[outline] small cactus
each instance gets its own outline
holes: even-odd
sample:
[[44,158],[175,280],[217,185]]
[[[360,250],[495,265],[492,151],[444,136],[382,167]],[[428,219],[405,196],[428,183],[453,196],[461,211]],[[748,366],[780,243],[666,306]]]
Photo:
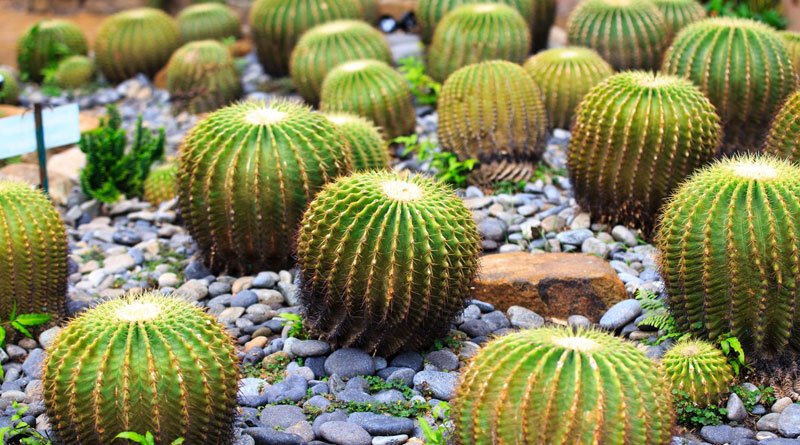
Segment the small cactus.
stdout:
[[297,249],[303,284],[303,303],[309,323],[327,340],[339,346],[356,346],[387,356],[402,348],[418,349],[446,332],[451,321],[462,309],[469,294],[470,284],[476,274],[480,247],[477,229],[469,211],[447,186],[422,176],[412,176],[391,172],[368,172],[342,178],[325,188],[311,204],[303,218]]
[[[415,10],[415,15],[419,23],[420,32],[420,36],[424,44],[430,44],[433,38],[435,29],[442,19],[450,12],[463,5],[481,3],[490,3],[486,0],[418,0]],[[508,5],[516,9],[522,15],[526,22],[530,22],[534,17],[534,3],[537,3],[541,0],[499,0],[492,3],[499,3]]]
[[518,332],[498,338],[485,345],[471,361],[459,384],[453,406],[454,436],[460,445],[488,445],[500,443],[535,444],[620,444],[661,445],[669,442],[674,414],[668,384],[654,362],[632,344],[600,331],[548,327]]
[[43,368],[43,394],[49,420],[60,442],[81,445],[104,445],[116,443],[115,436],[124,431],[153,432],[155,443],[168,444],[181,437],[189,444],[225,445],[230,443],[239,381],[239,367],[233,340],[222,325],[200,309],[181,300],[154,293],[144,293],[105,302],[81,314],[66,326],[49,349]]
[[548,49],[532,57],[524,64],[524,68],[541,89],[550,124],[554,128],[570,129],[577,106],[588,91],[597,84],[614,73],[613,68],[591,49],[578,47]]
[[258,57],[266,72],[275,78],[289,74],[290,57],[294,47],[304,33],[315,26],[330,21],[341,19],[359,19],[362,15],[362,8],[358,0],[257,0],[253,5],[250,12],[250,23]]
[[635,71],[616,74],[594,88],[587,94],[579,107],[568,150],[568,161],[576,198],[583,208],[588,210],[602,221],[632,224],[641,228],[648,234],[653,230],[656,217],[663,203],[688,175],[714,158],[721,140],[720,120],[713,106],[697,87],[687,80],[672,76]]
[[146,201],[156,206],[163,202],[173,199],[177,196],[177,177],[178,167],[176,162],[168,162],[151,170],[144,183],[144,197]]
[[389,168],[389,156],[387,144],[377,127],[370,121],[362,117],[348,114],[327,114],[326,117],[338,126],[349,143],[353,160],[353,171],[380,170]]
[[760,148],[772,117],[782,103],[795,88],[796,76],[789,56],[778,34],[768,26],[751,20],[727,18],[714,18],[700,21],[686,27],[678,34],[664,57],[662,72],[689,78],[710,98],[722,120],[724,131],[723,154],[755,151]]
[[663,15],[673,35],[677,34],[680,30],[690,24],[703,19],[707,16],[702,4],[695,0],[653,0],[656,5]]
[[438,137],[443,149],[454,152],[462,159],[477,159],[480,165],[473,175],[473,181],[483,185],[503,180],[518,181],[530,178],[535,170],[535,163],[543,153],[547,138],[547,118],[539,88],[522,67],[507,61],[490,61],[465,67],[453,73],[444,84],[439,100],[439,116]]
[[227,271],[231,273],[247,273],[286,267],[293,248],[294,237],[307,204],[326,183],[349,172],[352,164],[347,143],[340,130],[324,116],[296,103],[281,101],[269,102],[250,101],[236,104],[211,113],[188,133],[182,144],[178,176],[179,203],[187,228],[199,245],[209,267],[214,271]]
[[584,0],[570,15],[567,26],[568,40],[571,45],[584,46],[594,49],[618,71],[633,69],[658,69],[662,55],[671,35],[668,23],[658,7],[650,0]]
[[416,116],[409,85],[401,74],[385,63],[377,60],[358,60],[345,63],[332,70],[325,79],[322,86],[320,107],[323,112],[341,112],[355,114],[370,119],[378,125],[390,139],[415,132]]
[[3,228],[0,232],[0,319],[7,320],[16,307],[16,313],[47,313],[57,318],[65,314],[67,286],[67,240],[66,229],[58,212],[43,193],[23,183],[8,181],[0,181],[0,222]]
[[791,61],[796,73],[800,78],[800,33],[789,31],[780,31],[780,35],[786,48]]
[[715,341],[723,335],[736,335],[749,354],[768,355],[784,352],[785,348],[800,349],[800,323],[794,315],[800,308],[800,200],[800,167],[772,157],[747,155],[722,160],[697,172],[679,188],[663,211],[656,241],[660,251],[660,265],[668,293],[671,310],[681,330]]
[[763,150],[766,153],[795,162],[800,162],[800,145],[797,144],[800,139],[800,92],[796,92],[792,93],[783,105],[772,122]]
[[94,61],[90,57],[79,55],[75,55],[62,60],[59,64],[55,72],[53,80],[58,87],[64,89],[74,89],[83,87],[89,84],[94,80],[96,72]]
[[428,70],[431,77],[440,82],[444,82],[453,72],[465,66],[483,61],[499,59],[522,64],[531,50],[531,37],[528,25],[518,11],[506,5],[495,3],[480,3],[461,6],[448,13],[438,25],[428,53]]
[[690,340],[683,340],[678,343],[665,354],[661,361],[661,368],[672,388],[687,393],[692,401],[700,405],[706,405],[716,403],[721,395],[725,394],[730,390],[729,386],[733,380],[733,376],[731,368],[722,352],[710,343],[704,341]]
[[165,66],[173,52],[180,46],[179,30],[174,20],[164,12],[153,8],[139,8],[121,12],[111,16],[102,23],[95,40],[95,57],[98,68],[110,82],[117,83],[128,79],[139,73],[152,76]]
[[20,86],[15,72],[13,69],[0,66],[0,76],[3,76],[4,84],[0,91],[0,104],[15,105],[18,101],[20,90]]
[[88,51],[87,41],[81,29],[73,22],[61,19],[45,19],[29,27],[21,36],[17,45],[17,58],[20,71],[31,80],[37,82],[44,80],[45,70],[55,67],[60,60],[71,55],[86,55]]
[[187,7],[178,14],[177,19],[182,43],[210,39],[223,41],[228,38],[239,39],[242,35],[240,20],[236,13],[226,5],[217,3],[202,3]]
[[313,104],[318,103],[320,91],[325,77],[333,68],[347,61],[363,59],[375,59],[391,64],[393,60],[388,44],[380,32],[365,22],[353,20],[339,20],[316,26],[304,34],[296,45],[291,57],[290,68],[293,83],[304,99]]
[[239,75],[229,50],[220,42],[213,40],[203,40],[188,43],[176,51],[170,59],[167,70],[167,88],[170,93],[171,99],[178,109],[186,108],[193,113],[212,111],[228,104],[238,99],[242,93]]

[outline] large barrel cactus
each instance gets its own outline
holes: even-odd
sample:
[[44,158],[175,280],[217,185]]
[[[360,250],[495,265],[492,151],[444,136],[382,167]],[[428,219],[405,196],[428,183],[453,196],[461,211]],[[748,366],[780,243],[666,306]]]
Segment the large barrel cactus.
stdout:
[[390,160],[387,143],[374,123],[362,117],[354,115],[341,113],[342,114],[326,114],[327,118],[337,125],[349,143],[353,160],[353,171],[373,170],[388,169]]
[[289,74],[290,57],[294,47],[304,33],[315,26],[330,21],[341,19],[359,19],[362,15],[362,8],[358,0],[257,0],[253,5],[250,12],[250,24],[259,59],[268,74],[278,77]]
[[298,256],[303,282],[303,302],[309,323],[327,340],[339,346],[357,346],[387,356],[404,347],[415,349],[425,345],[446,332],[452,319],[461,311],[469,294],[470,284],[477,271],[480,242],[476,226],[469,211],[447,186],[422,176],[411,176],[390,172],[366,172],[343,178],[325,188],[311,204],[304,217],[298,243]]
[[443,149],[455,152],[462,159],[477,159],[480,164],[471,177],[474,182],[484,185],[503,180],[519,181],[530,178],[535,170],[535,164],[544,150],[547,137],[547,117],[539,89],[533,79],[518,65],[504,61],[490,61],[465,67],[455,72],[444,84],[439,100],[439,116],[438,137]]
[[60,60],[71,55],[86,55],[88,51],[87,41],[81,29],[73,22],[61,19],[45,19],[29,27],[22,35],[17,44],[17,62],[21,73],[31,80],[40,83],[44,78],[45,70],[55,67]]
[[748,19],[715,18],[693,23],[679,33],[664,58],[662,72],[689,78],[707,95],[715,106],[722,120],[724,129],[723,153],[754,151],[760,148],[772,117],[780,105],[795,88],[796,77],[789,55],[776,31],[765,25]]
[[789,31],[783,31],[779,33],[787,50],[796,73],[800,76],[800,33]]
[[380,32],[365,22],[352,20],[341,20],[323,24],[311,29],[301,37],[292,54],[290,66],[291,75],[294,85],[305,100],[314,104],[318,102],[322,84],[327,74],[338,65],[351,60],[370,59],[380,60],[389,64],[393,63],[392,55],[387,42]]
[[595,50],[617,70],[640,69],[657,69],[661,62],[662,55],[671,35],[670,28],[663,14],[651,0],[585,0],[570,14],[567,31],[569,44],[580,46],[585,46]]
[[725,355],[711,343],[695,340],[683,340],[678,343],[665,354],[661,361],[661,368],[673,389],[687,393],[690,400],[701,405],[716,403],[721,395],[728,393],[733,379],[733,373]]
[[763,151],[776,157],[788,159],[795,162],[800,162],[800,122],[800,92],[794,92],[789,97],[780,110],[774,119],[772,123],[764,145]]
[[721,336],[729,334],[737,336],[749,353],[765,356],[783,352],[787,347],[800,350],[800,323],[794,315],[800,308],[800,167],[772,157],[747,155],[723,160],[698,172],[680,187],[663,212],[657,237],[662,273],[666,283],[671,309],[681,329],[715,341]]
[[390,138],[413,133],[416,125],[416,115],[409,85],[400,73],[384,62],[373,60],[357,60],[342,64],[331,71],[324,81],[322,86],[320,107],[323,112],[341,112],[359,115],[370,119],[383,129],[384,133]]
[[576,197],[581,206],[602,221],[632,224],[650,233],[654,227],[659,209],[677,186],[696,169],[713,159],[718,149],[721,138],[720,120],[713,106],[697,87],[687,80],[672,76],[634,71],[616,74],[597,86],[588,93],[579,107],[568,150],[568,161]]
[[697,21],[704,19],[707,15],[702,4],[695,0],[653,0],[657,7],[664,15],[666,21],[673,35],[677,33],[686,26]]
[[117,13],[104,21],[99,30],[95,40],[95,55],[98,68],[110,82],[120,82],[141,73],[151,77],[165,66],[174,50],[181,44],[177,23],[164,12],[153,8],[138,8]]
[[95,79],[96,69],[94,61],[89,57],[81,55],[73,55],[61,61],[58,65],[53,77],[53,81],[59,88],[66,89],[74,89],[83,87],[89,84]]
[[613,68],[591,49],[579,47],[567,47],[546,50],[530,58],[524,65],[525,70],[531,75],[541,89],[550,124],[554,128],[570,129],[577,106],[588,91],[597,84],[614,73]]
[[[436,27],[443,18],[450,12],[463,5],[479,3],[490,3],[489,1],[485,0],[418,0],[415,10],[415,15],[418,21],[420,30],[420,35],[423,43],[428,44],[432,41]],[[539,1],[523,0],[498,0],[491,3],[499,3],[508,5],[519,11],[519,12],[527,22],[532,21],[534,17],[534,3]]]
[[239,18],[235,11],[223,4],[215,3],[202,3],[187,7],[178,14],[177,19],[182,43],[207,39],[222,40],[229,38],[238,39],[242,36],[241,25]]
[[178,167],[176,162],[167,162],[151,170],[146,179],[143,186],[145,200],[154,205],[158,205],[163,202],[173,199],[177,196],[177,177]]
[[33,189],[27,184],[10,181],[0,181],[0,222],[3,228],[0,232],[0,319],[7,320],[16,307],[16,314],[47,313],[57,318],[65,314],[67,283],[67,239],[65,227],[58,212],[43,193]]
[[242,88],[239,75],[230,52],[226,46],[215,40],[202,40],[188,43],[176,51],[170,59],[167,70],[167,86],[173,103],[179,109],[186,108],[193,113],[198,113],[211,111],[226,105],[238,99],[242,93]]
[[500,59],[522,64],[530,52],[531,38],[527,23],[517,10],[506,5],[495,3],[480,3],[461,6],[446,15],[437,26],[435,36],[428,52],[427,63],[430,76],[440,82],[444,82],[453,72],[465,66],[483,61]]
[[230,443],[239,381],[239,367],[232,338],[216,320],[193,305],[175,298],[149,293],[108,301],[82,314],[66,326],[49,349],[43,372],[43,392],[49,420],[61,443],[80,445],[103,445],[122,443],[114,439],[117,434],[127,431],[152,432],[157,444],[169,444],[181,436],[187,444],[226,445]]
[[0,104],[13,105],[17,103],[19,98],[20,88],[16,73],[13,69],[0,66],[0,76],[2,76],[4,80],[4,84],[0,90]]
[[674,414],[668,385],[654,362],[632,344],[603,332],[552,327],[521,331],[493,340],[478,352],[462,377],[453,404],[456,442],[462,445],[525,444],[573,444],[578,445],[613,444],[661,445],[669,442]]
[[269,103],[250,101],[236,104],[212,113],[191,130],[182,143],[178,176],[179,203],[187,228],[201,248],[208,266],[213,270],[234,273],[248,273],[285,267],[293,250],[294,237],[307,204],[326,183],[349,172],[352,164],[347,143],[339,129],[324,116],[296,103],[279,101]]

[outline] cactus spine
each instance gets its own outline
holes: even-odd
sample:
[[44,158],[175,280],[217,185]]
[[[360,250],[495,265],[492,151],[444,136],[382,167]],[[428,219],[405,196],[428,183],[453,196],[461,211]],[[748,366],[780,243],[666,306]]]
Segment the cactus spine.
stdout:
[[[418,0],[415,11],[415,14],[419,23],[421,40],[426,44],[430,44],[433,39],[435,29],[442,19],[450,12],[463,5],[479,3],[489,3],[485,0]],[[499,0],[492,3],[499,3],[508,5],[516,9],[528,23],[534,18],[534,3],[538,4],[539,0]]]
[[661,61],[662,54],[670,38],[670,29],[662,13],[651,0],[585,0],[573,11],[568,20],[568,40],[571,45],[588,47],[595,50],[618,71],[633,69],[657,69]]
[[37,82],[44,80],[44,70],[55,67],[59,61],[68,56],[76,54],[85,56],[88,52],[88,46],[85,36],[79,27],[71,21],[59,19],[45,19],[29,27],[20,38],[17,45],[17,58],[20,71],[31,80]]
[[453,72],[465,66],[483,61],[499,59],[522,64],[531,50],[531,36],[527,24],[518,11],[506,5],[495,3],[480,3],[461,6],[446,15],[438,25],[428,55],[428,70],[431,77],[440,82],[444,82]]
[[359,116],[344,114],[329,114],[325,116],[337,126],[349,143],[353,160],[353,171],[380,170],[388,168],[390,162],[387,144],[377,127],[370,121]]
[[779,33],[782,38],[784,45],[787,50],[790,59],[797,75],[800,76],[800,33],[788,31],[782,31]]
[[678,343],[665,354],[661,362],[661,368],[672,388],[687,393],[692,401],[701,405],[716,403],[719,397],[730,390],[729,386],[733,380],[733,374],[731,368],[722,352],[710,343],[704,341],[690,340],[685,340]]
[[341,20],[326,23],[313,28],[301,37],[292,54],[290,68],[293,83],[305,100],[314,104],[318,103],[321,87],[326,76],[333,68],[347,61],[362,59],[375,59],[391,64],[393,60],[388,44],[380,32],[365,22],[352,20]]
[[232,9],[223,4],[215,3],[202,3],[187,7],[177,15],[177,19],[182,43],[210,39],[222,41],[227,38],[239,39],[242,35],[240,19]]
[[96,71],[94,62],[90,57],[79,55],[75,55],[62,60],[59,64],[55,72],[53,80],[58,87],[64,89],[73,89],[80,88],[89,84],[94,80]]
[[257,0],[252,6],[250,14],[250,22],[259,60],[268,74],[277,77],[289,75],[289,64],[292,51],[295,45],[304,33],[315,26],[326,22],[341,19],[358,19],[362,16],[359,0]]
[[795,88],[796,78],[789,56],[777,32],[765,25],[751,20],[726,18],[716,18],[700,21],[688,26],[678,34],[664,58],[662,72],[689,78],[711,99],[722,119],[724,131],[723,153],[728,154],[743,151],[754,151],[760,147],[772,117],[780,105]]
[[203,40],[188,43],[176,51],[171,58],[167,70],[167,87],[171,96],[171,100],[181,108],[186,107],[193,113],[197,113],[211,111],[226,105],[240,97],[242,92],[239,75],[235,67],[234,62],[229,50],[220,42],[213,40]]
[[0,88],[0,104],[15,105],[18,101],[20,88],[15,71],[9,68],[0,67],[0,76],[2,76],[4,80],[4,84],[2,88]]
[[356,60],[339,65],[327,75],[322,85],[320,107],[323,112],[341,112],[355,114],[370,119],[377,124],[390,139],[414,132],[416,121],[416,113],[413,105],[410,87],[402,75],[385,63],[377,60]]
[[524,67],[541,89],[550,124],[554,128],[570,129],[577,106],[588,91],[597,84],[614,73],[613,68],[591,49],[578,47],[548,49],[532,57],[525,63]]
[[647,234],[653,230],[656,217],[663,203],[680,183],[695,170],[713,159],[721,140],[719,117],[710,101],[690,81],[673,76],[634,71],[616,74],[594,88],[588,93],[579,107],[569,146],[568,162],[576,198],[583,208],[588,209],[602,221],[632,224],[642,228]]
[[355,345],[388,356],[403,347],[415,349],[429,343],[438,335],[446,333],[449,323],[461,310],[468,295],[470,284],[476,273],[480,248],[478,231],[470,213],[459,199],[444,184],[419,176],[411,176],[390,172],[366,172],[343,178],[325,188],[312,203],[304,216],[298,243],[298,259],[303,277],[304,305],[309,322],[329,341],[341,346]]
[[67,241],[66,230],[59,214],[44,194],[26,184],[9,181],[0,181],[0,317],[6,321],[15,306],[17,313],[47,313],[57,318],[65,314],[65,300],[67,289]]
[[325,117],[301,105],[283,101],[265,102],[252,101],[239,103],[212,113],[189,132],[182,144],[178,176],[179,203],[187,228],[201,248],[207,264],[214,271],[226,270],[231,273],[246,273],[285,267],[293,248],[292,242],[305,208],[325,183],[349,172],[352,164],[347,143],[340,131]]
[[663,15],[673,35],[677,34],[681,30],[688,25],[703,19],[707,16],[703,5],[695,0],[653,0],[656,5]]
[[164,12],[153,8],[138,8],[117,13],[104,21],[99,30],[95,42],[95,56],[98,67],[108,80],[115,83],[131,78],[139,72],[152,77],[167,63],[173,51],[180,46],[179,30],[174,20]]
[[122,431],[153,432],[156,443],[167,444],[182,436],[187,443],[223,445],[230,443],[239,379],[238,363],[232,339],[222,326],[199,308],[177,299],[148,292],[108,301],[80,315],[61,332],[48,352],[43,371],[44,398],[48,416],[59,438],[65,443],[84,445],[103,445],[115,443],[114,437]]
[[480,164],[477,170],[473,172],[473,181],[482,184],[505,180],[518,181],[528,179],[535,172],[535,163],[544,151],[547,135],[547,118],[539,88],[522,67],[507,61],[490,61],[465,67],[453,73],[443,86],[439,101],[439,118],[438,137],[443,149],[455,152],[462,159],[476,158]]
[[456,442],[463,445],[488,445],[500,443],[557,444],[625,444],[660,445],[669,442],[674,415],[668,385],[656,365],[632,344],[602,332],[551,327],[521,331],[491,341],[474,357],[461,379],[453,405]]
[[657,241],[661,253],[660,262],[670,300],[670,307],[681,329],[715,341],[722,335],[729,333],[738,337],[748,352],[766,355],[783,352],[786,347],[800,348],[800,324],[793,315],[799,310],[800,273],[800,167],[768,156],[755,157],[751,155],[722,160],[694,174],[692,178],[680,187],[663,211]]
[[154,205],[158,205],[163,202],[173,199],[177,196],[177,177],[178,167],[176,162],[168,162],[153,169],[148,175],[144,183],[144,197],[146,201]]
[[766,153],[795,162],[800,162],[800,147],[797,142],[800,138],[800,92],[794,92],[789,97],[772,122],[763,150]]

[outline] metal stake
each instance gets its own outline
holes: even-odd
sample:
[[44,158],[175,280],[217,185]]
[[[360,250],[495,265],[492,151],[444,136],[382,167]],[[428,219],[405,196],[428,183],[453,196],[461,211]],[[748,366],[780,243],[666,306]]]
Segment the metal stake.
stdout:
[[37,150],[39,163],[40,179],[40,184],[45,193],[49,195],[49,187],[46,162],[47,164],[46,153],[46,149],[44,139],[44,131],[42,115],[42,104],[38,102],[34,104],[34,115],[36,136]]

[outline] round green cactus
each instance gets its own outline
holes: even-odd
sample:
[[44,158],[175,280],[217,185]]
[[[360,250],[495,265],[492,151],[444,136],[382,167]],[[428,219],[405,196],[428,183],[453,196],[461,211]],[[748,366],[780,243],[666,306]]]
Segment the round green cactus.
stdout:
[[349,143],[353,160],[353,171],[377,170],[388,169],[390,161],[387,144],[379,130],[371,121],[359,116],[343,114],[326,114],[327,118],[337,125]]
[[664,58],[662,72],[689,78],[709,97],[721,117],[724,130],[723,152],[727,154],[759,150],[769,126],[769,121],[790,93],[795,89],[796,78],[790,58],[778,34],[768,26],[751,20],[727,18],[713,18],[691,24],[678,34]]
[[317,25],[330,21],[341,19],[359,19],[362,15],[362,8],[358,0],[257,0],[252,6],[250,14],[250,23],[258,57],[266,72],[272,76],[279,77],[289,74],[290,57],[294,47],[304,33]]
[[96,72],[94,61],[90,57],[79,55],[75,55],[62,60],[59,64],[55,72],[53,80],[58,87],[64,89],[76,89],[88,85],[94,80]]
[[588,210],[601,221],[631,224],[641,228],[648,234],[653,230],[657,214],[664,202],[679,185],[695,170],[713,159],[719,147],[721,136],[720,120],[713,106],[697,87],[687,80],[672,76],[636,71],[629,71],[614,75],[591,90],[585,97],[578,109],[568,152],[568,162],[576,198],[582,207]]
[[787,50],[791,61],[796,73],[800,76],[800,33],[789,31],[780,31],[780,35]]
[[783,352],[785,348],[800,349],[800,323],[793,315],[799,308],[800,276],[797,272],[800,266],[800,167],[772,157],[748,155],[725,159],[696,173],[680,187],[663,211],[656,241],[660,251],[660,263],[669,296],[670,307],[681,329],[715,341],[721,336],[729,334],[737,336],[749,354],[767,355]]
[[293,240],[306,206],[323,186],[337,177],[349,173],[352,163],[349,146],[340,130],[324,116],[302,105],[286,101],[263,102],[251,101],[239,103],[212,113],[191,130],[182,143],[178,176],[179,203],[187,228],[201,248],[208,266],[214,271],[227,271],[231,273],[247,273],[286,267],[293,248]]
[[478,159],[479,167],[472,173],[472,181],[483,185],[504,180],[518,181],[530,178],[536,169],[535,163],[544,151],[547,138],[547,116],[538,86],[522,67],[513,63],[499,60],[470,65],[457,71],[444,83],[440,96],[438,108],[439,114],[438,138],[443,149],[454,152],[462,159]]
[[494,60],[506,60],[520,64],[524,62],[531,49],[531,35],[527,24],[517,10],[506,5],[495,3],[480,3],[461,6],[446,15],[438,25],[428,53],[427,61],[429,76],[440,82],[444,82],[453,72],[465,66],[483,61]]
[[316,26],[303,35],[293,51],[290,63],[291,76],[295,87],[305,100],[313,104],[318,103],[322,83],[329,72],[338,65],[348,61],[363,59],[375,59],[391,64],[393,60],[388,44],[380,32],[365,22],[353,20],[339,20]]
[[44,71],[49,68],[54,68],[60,60],[71,55],[86,55],[88,51],[87,41],[81,29],[73,22],[61,19],[45,19],[29,27],[22,35],[17,44],[17,56],[18,66],[22,74],[27,76],[31,81],[40,82],[44,79]]
[[324,189],[312,203],[304,216],[298,240],[298,259],[303,279],[303,303],[308,321],[327,340],[339,346],[356,346],[388,356],[404,347],[414,349],[424,346],[447,331],[450,321],[462,310],[477,271],[480,242],[476,226],[469,211],[448,187],[431,179],[392,172],[367,172],[340,179]]
[[222,40],[230,38],[239,39],[242,35],[240,19],[234,11],[224,4],[214,3],[202,3],[187,7],[178,14],[177,19],[182,43],[207,39]]
[[320,107],[323,112],[341,112],[355,114],[370,119],[378,125],[390,139],[399,136],[413,133],[416,125],[416,114],[413,104],[410,88],[404,77],[385,62],[374,60],[356,60],[339,65],[327,75],[322,85]]
[[623,444],[660,445],[669,442],[674,414],[668,384],[654,362],[632,344],[600,331],[548,327],[518,332],[491,341],[474,357],[461,379],[453,405],[456,442],[462,445],[488,445],[500,443],[557,444]]
[[170,59],[167,70],[167,87],[172,101],[179,109],[186,108],[193,113],[200,113],[215,110],[236,100],[241,96],[242,90],[239,75],[230,52],[226,46],[215,40],[203,40],[188,43],[176,51]]
[[701,405],[716,403],[721,395],[730,391],[729,387],[733,380],[733,372],[724,354],[712,344],[704,341],[690,340],[685,340],[678,343],[665,354],[661,361],[661,368],[673,389],[687,393],[692,401]]
[[0,67],[0,76],[2,76],[4,80],[4,84],[2,88],[0,88],[0,104],[15,105],[18,101],[20,90],[20,86],[15,71],[9,68]]
[[95,40],[95,57],[98,68],[110,82],[117,83],[130,78],[139,73],[152,76],[165,66],[173,52],[180,46],[180,36],[178,27],[175,21],[163,11],[151,8],[139,8],[120,12],[110,17],[102,23]]
[[239,367],[233,340],[222,326],[200,309],[181,300],[150,292],[108,301],[78,316],[60,333],[50,349],[43,367],[43,391],[48,417],[59,439],[64,443],[88,445],[104,445],[115,443],[115,435],[127,431],[154,433],[156,443],[167,444],[181,437],[188,443],[221,445],[230,444],[239,380]]
[[0,317],[5,321],[16,307],[16,314],[47,313],[57,318],[65,314],[67,286],[67,240],[66,229],[58,212],[43,193],[33,189],[27,184],[10,181],[0,181],[0,222],[3,228],[0,232]]
[[[415,10],[415,15],[418,21],[420,30],[420,35],[423,43],[428,44],[432,41],[436,27],[443,18],[450,12],[463,5],[481,3],[487,3],[487,0],[418,0]],[[530,0],[499,0],[492,3],[499,3],[508,5],[516,9],[522,15],[526,22],[530,22],[534,17],[534,2]]]
[[551,127],[569,129],[571,125],[577,106],[588,91],[597,84],[614,73],[613,68],[591,49],[579,47],[567,47],[546,50],[530,58],[524,65],[525,69],[541,89],[544,102],[548,114]]
[[704,19],[707,15],[702,4],[695,0],[653,0],[657,7],[662,12],[673,35],[677,33],[686,26],[697,21]]
[[379,6],[377,0],[357,0],[361,8],[362,16],[363,20],[369,23],[377,23],[380,17]]
[[671,35],[669,26],[663,14],[651,0],[585,0],[570,15],[567,26],[568,40],[571,45],[590,47],[595,50],[618,71],[633,69],[657,69],[661,62],[662,55]]
[[158,205],[163,202],[173,199],[177,196],[177,177],[178,167],[176,162],[168,162],[151,170],[146,179],[143,185],[145,200],[154,205]]
[[778,157],[788,159],[795,162],[800,162],[800,145],[797,144],[800,137],[800,92],[796,92],[791,94],[774,119],[772,123],[764,145],[764,152]]

